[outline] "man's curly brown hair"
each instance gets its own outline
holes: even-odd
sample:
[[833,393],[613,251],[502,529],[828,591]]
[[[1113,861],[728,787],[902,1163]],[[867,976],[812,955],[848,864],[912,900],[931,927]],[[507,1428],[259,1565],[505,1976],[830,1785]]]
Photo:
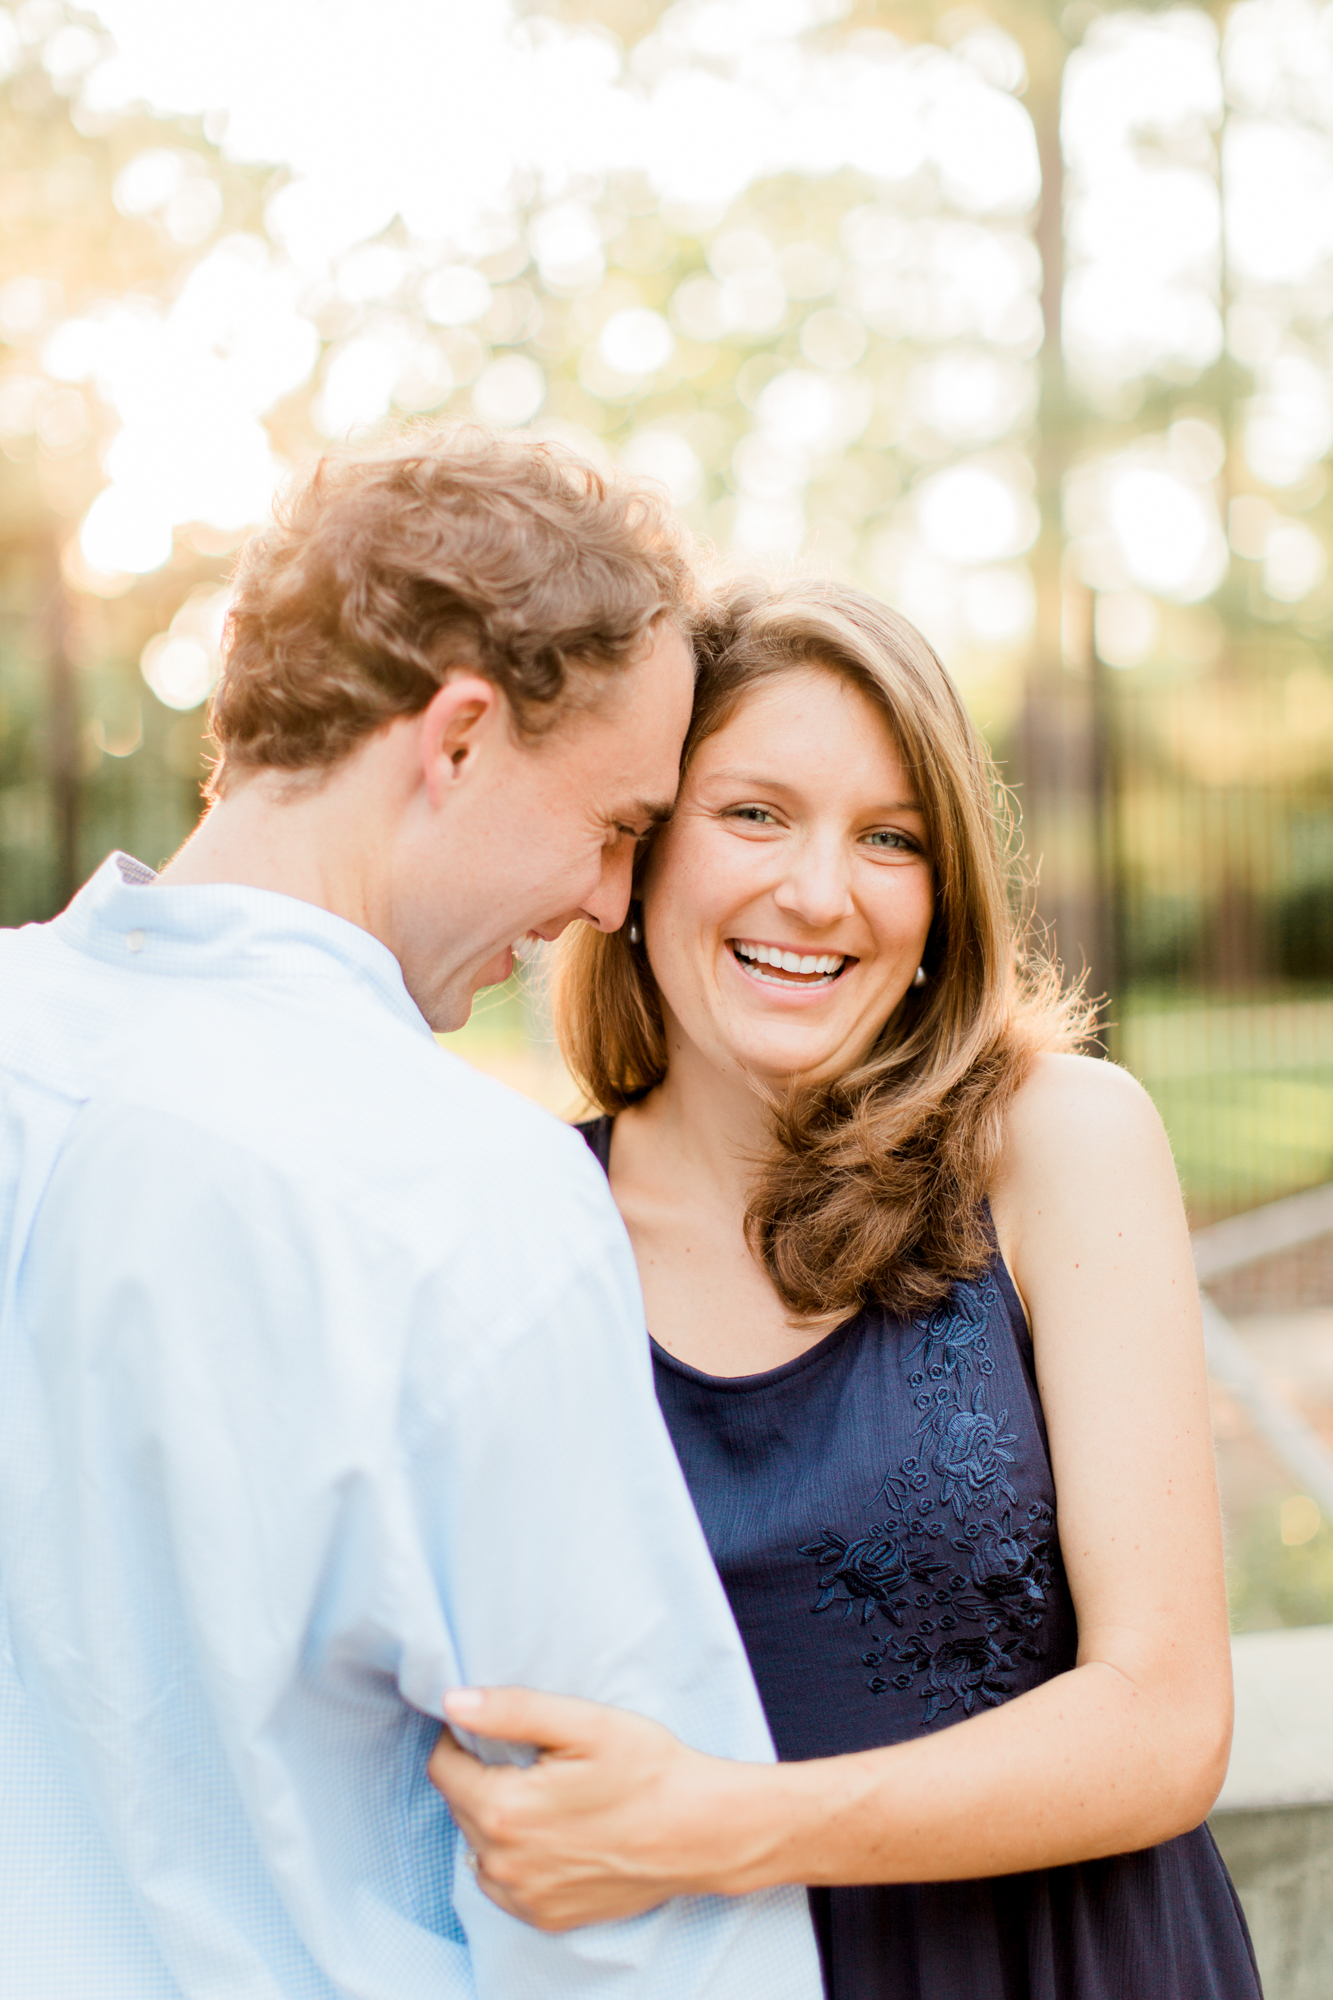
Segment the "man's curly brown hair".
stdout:
[[536,739],[562,712],[593,699],[602,680],[637,656],[650,627],[663,618],[689,633],[696,590],[687,537],[659,493],[593,467],[557,445],[466,428],[415,430],[384,449],[324,456],[279,508],[275,525],[249,542],[240,563],[226,637],[224,670],[210,706],[210,728],[220,753],[210,792],[221,797],[235,778],[265,767],[295,772],[331,767],[382,726],[425,708],[453,669],[477,670],[503,690],[519,734]]

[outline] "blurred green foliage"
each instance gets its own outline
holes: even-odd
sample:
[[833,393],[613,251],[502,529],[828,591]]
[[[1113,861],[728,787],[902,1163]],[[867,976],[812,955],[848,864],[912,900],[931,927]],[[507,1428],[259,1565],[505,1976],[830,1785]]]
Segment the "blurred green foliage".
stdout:
[[1232,1630],[1245,1631],[1333,1623],[1333,1527],[1325,1521],[1310,1540],[1295,1546],[1285,1545],[1280,1534],[1280,1504],[1273,1502],[1255,1510],[1238,1529],[1228,1550],[1228,1590]]

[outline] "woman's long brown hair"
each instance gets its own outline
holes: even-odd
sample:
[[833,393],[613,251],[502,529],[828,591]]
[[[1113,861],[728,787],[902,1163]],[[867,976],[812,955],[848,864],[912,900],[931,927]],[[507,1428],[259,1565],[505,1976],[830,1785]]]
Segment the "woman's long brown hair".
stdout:
[[[936,911],[925,956],[926,985],[908,990],[863,1065],[829,1083],[791,1086],[774,1104],[772,1153],[756,1165],[746,1223],[749,1240],[792,1316],[849,1315],[871,1301],[905,1315],[938,1305],[956,1280],[978,1276],[994,1250],[984,1198],[999,1160],[1006,1107],[1038,1052],[1076,1048],[1091,1035],[1091,1010],[1078,992],[1062,991],[1056,970],[1023,948],[1024,919],[1012,859],[1012,822],[990,755],[940,660],[914,627],[874,597],[837,583],[801,580],[773,586],[746,580],[723,586],[699,640],[700,670],[683,768],[701,743],[731,720],[751,690],[778,674],[814,667],[846,678],[882,709],[922,805],[935,872]],[[580,924],[567,933],[557,954],[552,997],[557,1036],[568,1065],[595,1105],[612,1114],[641,1098],[666,1075],[667,1051],[656,984],[645,945]]]

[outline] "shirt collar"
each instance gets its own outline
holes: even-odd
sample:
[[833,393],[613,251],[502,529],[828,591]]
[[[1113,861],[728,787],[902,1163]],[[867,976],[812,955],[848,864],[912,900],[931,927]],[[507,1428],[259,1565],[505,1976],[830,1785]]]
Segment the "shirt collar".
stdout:
[[52,924],[72,948],[125,969],[188,977],[326,976],[336,968],[367,985],[407,1024],[429,1037],[431,1030],[404,985],[400,965],[388,948],[359,926],[313,904],[277,892],[239,884],[160,885],[153,870],[126,853],[112,853]]

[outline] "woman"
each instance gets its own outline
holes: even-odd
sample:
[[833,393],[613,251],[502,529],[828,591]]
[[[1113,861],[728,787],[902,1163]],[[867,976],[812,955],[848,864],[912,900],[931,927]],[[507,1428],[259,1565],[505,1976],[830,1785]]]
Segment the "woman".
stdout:
[[643,858],[625,930],[567,938],[556,1003],[566,1054],[605,1115],[583,1129],[608,1174],[639,1259],[661,1403],[747,1648],[780,1756],[776,1769],[711,1761],[641,1718],[517,1690],[455,1695],[449,1713],[478,1732],[536,1742],[548,1752],[530,1771],[479,1767],[444,1739],[431,1763],[496,1901],[549,1927],[625,1915],[675,1893],[737,1893],[780,1881],[809,1883],[830,1993],[842,2000],[1134,2000],[1256,1996],[1258,1979],[1235,1893],[1203,1821],[1225,1772],[1230,1726],[1229,1651],[1197,1296],[1172,1160],[1152,1105],[1122,1070],[1068,1052],[1087,1029],[1080,1007],[1019,964],[993,768],[945,671],[921,637],[882,604],[846,588],[795,583],[766,596],[737,590],[706,641],[678,808]]

